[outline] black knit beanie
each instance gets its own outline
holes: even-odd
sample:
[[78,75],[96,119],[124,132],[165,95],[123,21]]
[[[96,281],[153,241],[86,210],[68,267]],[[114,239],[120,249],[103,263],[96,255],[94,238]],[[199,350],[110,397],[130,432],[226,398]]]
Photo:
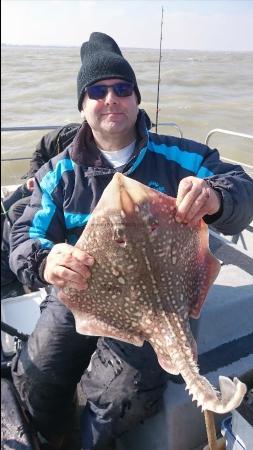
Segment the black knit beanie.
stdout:
[[125,80],[134,84],[134,88],[137,98],[138,104],[141,102],[141,96],[137,84],[135,74],[131,66],[123,56],[116,42],[109,36],[103,33],[97,32],[93,32],[90,36],[89,42],[83,42],[80,52],[82,64],[78,74],[77,81],[78,108],[81,112],[85,88],[101,80],[116,78]]

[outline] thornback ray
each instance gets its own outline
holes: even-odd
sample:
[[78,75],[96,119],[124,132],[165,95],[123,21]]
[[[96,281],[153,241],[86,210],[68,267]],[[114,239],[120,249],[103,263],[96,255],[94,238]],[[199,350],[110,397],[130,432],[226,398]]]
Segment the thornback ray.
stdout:
[[209,410],[219,413],[225,413],[237,407],[241,402],[247,387],[236,378],[232,381],[225,377],[220,377],[220,392],[216,391],[206,378],[198,373],[196,344],[189,325],[189,317],[198,318],[209,288],[213,283],[220,269],[219,261],[211,254],[208,244],[208,228],[202,219],[196,227],[191,227],[175,222],[176,199],[152,189],[117,172],[104,191],[87,224],[76,246],[94,257],[95,261],[87,290],[78,290],[67,287],[59,291],[60,298],[73,313],[75,318],[77,331],[82,334],[112,337],[141,347],[145,339],[153,346],[161,366],[169,373],[182,375],[186,384],[186,388],[203,410]]

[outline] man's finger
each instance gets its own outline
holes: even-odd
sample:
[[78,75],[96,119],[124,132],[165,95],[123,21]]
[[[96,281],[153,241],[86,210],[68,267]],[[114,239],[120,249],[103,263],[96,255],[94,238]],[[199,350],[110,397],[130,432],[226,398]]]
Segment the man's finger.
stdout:
[[86,271],[84,273],[80,273],[75,271],[70,268],[63,266],[57,265],[54,269],[53,273],[56,278],[62,279],[66,281],[67,282],[72,282],[76,283],[81,284],[87,281],[87,280],[90,276],[90,272],[86,267]]
[[64,255],[58,255],[57,260],[55,266],[52,260],[51,263],[51,267],[53,271],[57,266],[58,273],[60,269],[63,272],[64,268],[68,269],[73,272],[81,275],[85,279],[89,278],[90,274],[90,270],[89,267],[91,267],[94,261],[94,258],[93,258],[89,260],[90,257],[86,256],[80,260],[75,257],[75,255],[71,254],[68,254]]
[[207,210],[206,206],[203,206],[203,208],[199,210],[197,214],[186,224],[189,226],[196,226],[201,219],[207,214]]
[[201,187],[197,185],[192,185],[191,190],[187,192],[187,193],[180,203],[177,208],[176,219],[177,220],[185,221],[187,215],[190,210],[200,195],[201,195],[202,191]]
[[72,271],[75,273],[79,274],[82,278],[86,280],[90,278],[91,274],[90,266],[76,260],[72,260],[72,262],[73,264],[69,266],[65,266],[67,267]]
[[60,258],[60,255],[67,257],[71,257],[71,256],[81,262],[87,265],[92,265],[94,262],[94,258],[86,253],[86,252],[78,248],[68,244],[64,243],[60,244],[56,244],[53,248],[50,253],[53,256],[58,255]]
[[63,288],[65,287],[78,289],[80,290],[87,289],[88,285],[87,281],[83,280],[79,281],[81,282],[76,282],[72,280],[68,280],[55,276],[54,279],[54,283],[53,281],[54,286],[58,287],[59,288]]
[[91,267],[94,263],[94,258],[77,248],[71,247],[70,249],[68,248],[62,252],[61,250],[50,255],[50,260],[48,259],[50,261],[50,265],[52,269],[56,266],[63,266],[68,268],[79,273],[86,278],[87,267]]
[[80,248],[74,247],[72,252],[72,256],[76,259],[81,263],[86,265],[91,266],[94,264],[94,257],[93,257],[85,252],[85,251],[78,249]]
[[187,213],[184,218],[184,220],[188,223],[198,215],[199,215],[200,211],[205,210],[205,214],[208,209],[208,202],[210,194],[208,189],[203,189],[200,193],[200,195],[193,202]]
[[191,189],[193,184],[191,179],[189,178],[184,178],[179,184],[177,196],[176,201],[176,206],[179,206],[186,195]]

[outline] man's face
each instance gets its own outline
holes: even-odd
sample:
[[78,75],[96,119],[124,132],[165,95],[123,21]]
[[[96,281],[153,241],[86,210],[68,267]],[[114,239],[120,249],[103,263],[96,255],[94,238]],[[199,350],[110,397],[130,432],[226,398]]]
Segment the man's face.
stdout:
[[[138,111],[137,99],[134,91],[131,96],[124,97],[118,97],[114,92],[112,88],[109,88],[107,94],[104,98],[98,100],[90,99],[86,91],[83,102],[83,108],[81,114],[82,118],[85,118],[94,132],[101,133],[105,137],[107,133],[111,136],[114,134],[125,133],[131,133],[135,127]],[[94,83],[94,85],[103,85],[110,86],[114,84],[124,82],[123,80],[117,79],[111,79],[105,80]]]

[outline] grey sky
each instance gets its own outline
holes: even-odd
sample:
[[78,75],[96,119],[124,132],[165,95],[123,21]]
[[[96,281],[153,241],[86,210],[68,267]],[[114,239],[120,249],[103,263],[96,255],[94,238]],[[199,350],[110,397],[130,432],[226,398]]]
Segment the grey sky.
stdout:
[[112,35],[121,47],[159,48],[160,34],[161,6],[164,6],[163,49],[183,49],[253,51],[253,1],[235,0],[224,1],[218,0],[169,0],[161,2],[157,0],[130,0],[98,1],[78,0],[2,0],[2,43],[25,45],[49,45],[78,46],[87,39],[92,31],[101,31]]

